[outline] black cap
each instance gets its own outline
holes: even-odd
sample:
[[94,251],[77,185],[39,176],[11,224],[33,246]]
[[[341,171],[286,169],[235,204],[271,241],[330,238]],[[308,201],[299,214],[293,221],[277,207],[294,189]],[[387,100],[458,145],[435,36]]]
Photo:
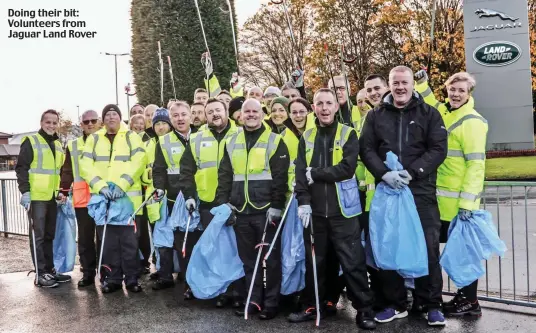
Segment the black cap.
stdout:
[[118,106],[114,104],[109,104],[105,106],[102,112],[102,119],[103,121],[105,117],[107,112],[112,111],[114,111],[118,113],[121,120],[122,117],[121,112]]
[[232,116],[233,113],[241,110],[242,106],[246,99],[243,97],[235,97],[230,101],[229,108],[229,114]]

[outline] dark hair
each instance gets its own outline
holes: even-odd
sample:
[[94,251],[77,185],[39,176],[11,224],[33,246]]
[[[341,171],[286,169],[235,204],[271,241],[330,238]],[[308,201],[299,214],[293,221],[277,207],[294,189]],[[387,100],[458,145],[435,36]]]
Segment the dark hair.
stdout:
[[311,106],[309,102],[305,99],[301,97],[298,97],[290,101],[288,108],[290,113],[291,106],[295,103],[299,103],[303,105],[309,111],[307,112],[311,112],[313,111]]
[[129,111],[130,111],[137,106],[139,106],[143,108],[144,110],[145,108],[145,106],[139,103],[134,104],[132,107],[131,107]]
[[206,89],[202,88],[197,88],[194,92],[194,96],[199,93],[201,92],[202,93],[208,93],[208,91]]
[[191,107],[196,106],[203,106],[204,108],[205,104],[200,102],[196,102],[192,104]]
[[386,86],[388,86],[387,81],[384,76],[383,76],[379,74],[371,74],[366,77],[365,82],[370,81],[376,79],[380,79],[381,82]]
[[219,100],[215,98],[209,98],[205,104],[205,110],[208,105],[212,103],[220,103],[224,108],[225,112],[229,111],[228,110],[226,104]]
[[229,91],[225,90],[222,90],[217,96],[217,97],[223,94],[227,95],[231,97],[232,97]]
[[57,116],[58,118],[58,122],[60,117],[58,112],[57,111],[52,109],[49,109],[44,112],[43,112],[41,117],[41,121],[43,121],[46,114],[52,114]]
[[337,99],[337,97],[335,91],[329,88],[319,88],[315,93],[313,99],[314,100],[318,94],[323,93],[329,93],[333,96],[336,101]]

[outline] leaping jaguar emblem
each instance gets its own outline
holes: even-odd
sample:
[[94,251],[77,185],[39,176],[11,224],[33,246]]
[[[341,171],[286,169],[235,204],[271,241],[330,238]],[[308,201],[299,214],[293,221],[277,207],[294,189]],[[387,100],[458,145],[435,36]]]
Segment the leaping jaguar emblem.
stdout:
[[520,19],[518,18],[514,18],[502,12],[497,11],[490,9],[486,9],[480,8],[482,9],[478,9],[474,12],[480,17],[478,18],[489,17],[498,17],[503,20],[509,20],[513,22],[515,22]]

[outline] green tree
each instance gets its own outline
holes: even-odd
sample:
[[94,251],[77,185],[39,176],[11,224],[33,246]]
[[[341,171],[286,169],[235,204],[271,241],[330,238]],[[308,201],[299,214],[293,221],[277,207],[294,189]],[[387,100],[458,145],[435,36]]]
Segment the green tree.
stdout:
[[[169,98],[174,98],[167,59],[170,55],[178,100],[192,101],[195,88],[204,87],[203,79],[205,75],[203,67],[200,61],[201,55],[206,50],[194,0],[132,0],[131,14],[132,28],[132,58],[131,62],[138,100],[143,104],[161,104],[160,91],[160,67],[157,44],[160,40],[164,65],[164,104]],[[199,0],[199,6],[214,67],[214,73],[220,80],[223,88],[236,70],[231,23],[228,14],[219,9],[227,9],[226,0]],[[234,11],[234,1],[230,0]]]

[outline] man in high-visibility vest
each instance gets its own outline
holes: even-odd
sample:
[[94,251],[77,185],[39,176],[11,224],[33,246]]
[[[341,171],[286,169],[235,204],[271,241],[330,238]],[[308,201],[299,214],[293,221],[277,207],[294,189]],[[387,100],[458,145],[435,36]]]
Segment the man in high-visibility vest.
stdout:
[[[302,295],[304,310],[290,315],[288,319],[292,322],[300,322],[316,319],[315,282],[318,282],[318,298],[322,302],[319,309],[321,316],[325,315],[325,306],[323,301],[328,298],[326,280],[331,271],[328,261],[330,247],[334,250],[345,278],[348,297],[357,311],[356,324],[363,329],[375,329],[372,310],[373,293],[369,290],[365,260],[365,253],[360,241],[361,229],[357,216],[361,213],[357,181],[355,175],[359,150],[357,134],[353,128],[340,123],[335,119],[339,106],[336,102],[335,93],[330,89],[323,88],[315,93],[314,108],[317,120],[314,127],[305,131],[299,144],[296,162],[296,182],[295,193],[299,204],[298,213],[304,227],[304,237],[306,253],[306,286]],[[314,280],[313,259],[316,259],[316,271],[317,281]],[[314,250],[312,250],[310,237],[312,230],[314,238]]]
[[37,274],[36,285],[42,287],[57,287],[59,282],[66,282],[71,280],[70,276],[55,273],[53,258],[53,241],[55,236],[58,192],[60,184],[60,170],[64,160],[64,153],[58,139],[57,132],[59,125],[59,114],[54,110],[46,110],[41,117],[41,129],[35,134],[23,138],[17,163],[15,168],[19,190],[22,194],[20,203],[28,212],[33,224],[30,228],[30,244],[32,257]]
[[[99,194],[111,201],[127,196],[135,211],[142,203],[142,195],[141,176],[146,166],[146,154],[142,140],[135,132],[128,130],[127,126],[121,121],[121,111],[116,105],[110,104],[103,109],[102,117],[105,128],[96,132],[88,137],[84,146],[83,156],[80,163],[82,177],[89,185],[93,194]],[[107,225],[102,257],[103,269],[100,271],[105,273],[100,277],[103,281],[102,292],[109,293],[120,290],[123,279],[128,290],[132,292],[140,292],[142,289],[138,282],[138,277],[140,272],[139,243],[139,234],[133,224],[128,225],[128,220],[115,225]],[[99,225],[97,229],[102,240],[104,227]],[[142,212],[139,211],[135,221],[139,226]]]
[[197,102],[191,105],[192,120],[192,124],[195,128],[200,129],[206,122],[206,118],[204,109],[205,105],[205,103]]
[[[206,229],[213,217],[210,211],[214,207],[218,206],[215,200],[217,185],[218,187],[218,167],[224,155],[224,151],[225,141],[239,130],[233,122],[229,121],[228,112],[224,103],[216,99],[212,98],[206,102],[205,110],[208,128],[192,135],[190,139],[190,145],[187,146],[180,162],[180,174],[179,181],[182,187],[182,191],[186,200],[186,205],[189,210],[193,210],[199,208],[203,229]],[[227,303],[227,299],[223,294],[216,302],[216,307],[223,307]],[[189,238],[191,248],[196,244]],[[199,207],[196,207],[197,198],[199,201]],[[238,307],[242,304],[238,302]]]
[[[263,111],[259,100],[247,99],[242,106],[243,131],[238,132],[227,139],[218,172],[218,186],[216,194],[216,203],[221,204],[228,203],[236,208],[237,221],[235,227],[239,255],[244,265],[246,286],[254,285],[250,303],[246,310],[251,314],[260,312],[260,319],[271,319],[277,316],[282,274],[281,269],[280,237],[273,252],[266,262],[266,270],[258,269],[257,275],[253,276],[258,250],[258,245],[263,242],[269,243],[273,240],[277,226],[281,219],[288,189],[289,152],[280,135],[271,132],[270,128],[263,126]],[[235,312],[240,316],[244,316],[244,309]],[[265,274],[265,287],[263,293],[263,270]],[[267,247],[263,247],[263,252],[267,252]]]
[[[155,198],[159,201],[166,195],[168,200],[168,211],[170,215],[176,200],[182,188],[182,185],[179,180],[180,172],[180,162],[185,150],[189,143],[189,139],[192,132],[191,121],[192,116],[190,107],[186,102],[180,101],[172,104],[169,111],[171,120],[173,126],[173,130],[167,134],[159,138],[159,143],[156,147],[155,154],[155,160],[152,174],[153,178],[153,185],[156,190]],[[182,247],[182,239],[184,239],[184,232],[176,230],[174,234],[174,248],[159,247],[160,264],[160,268],[157,281],[151,287],[155,290],[170,288],[174,286],[173,274],[173,250],[181,251]],[[179,263],[182,271],[186,273],[189,257],[184,258],[179,255]],[[188,244],[194,244],[201,235],[197,232],[193,232],[188,235]],[[184,299],[189,300],[193,299],[193,295],[187,283],[185,283]],[[187,248],[187,253],[190,254],[193,246]]]
[[145,142],[150,140],[150,139],[155,137],[156,135],[152,126],[152,120],[154,113],[158,108],[158,106],[154,104],[151,104],[146,106],[144,110],[145,124],[145,130],[142,135],[142,141]]
[[194,103],[200,103],[204,105],[208,99],[209,98],[209,94],[206,89],[200,88],[199,88],[194,91]]
[[341,75],[342,76],[334,76],[332,80],[329,80],[328,84],[329,88],[335,91],[340,108],[336,115],[338,122],[339,122],[348,126],[353,126],[353,123],[359,122],[361,117],[358,108],[355,106],[353,106],[349,99],[351,93],[351,89],[349,83],[345,77]]
[[96,273],[97,263],[97,250],[98,244],[95,244],[96,229],[94,220],[88,213],[87,205],[90,199],[90,188],[86,181],[82,178],[80,170],[80,160],[82,157],[85,143],[88,137],[100,129],[101,122],[96,111],[88,110],[82,114],[80,121],[82,130],[82,136],[69,142],[67,147],[65,160],[61,172],[61,197],[66,198],[71,190],[72,200],[75,210],[78,229],[78,251],[80,264],[83,275],[82,279],[78,283],[78,287],[85,287],[93,284]]

